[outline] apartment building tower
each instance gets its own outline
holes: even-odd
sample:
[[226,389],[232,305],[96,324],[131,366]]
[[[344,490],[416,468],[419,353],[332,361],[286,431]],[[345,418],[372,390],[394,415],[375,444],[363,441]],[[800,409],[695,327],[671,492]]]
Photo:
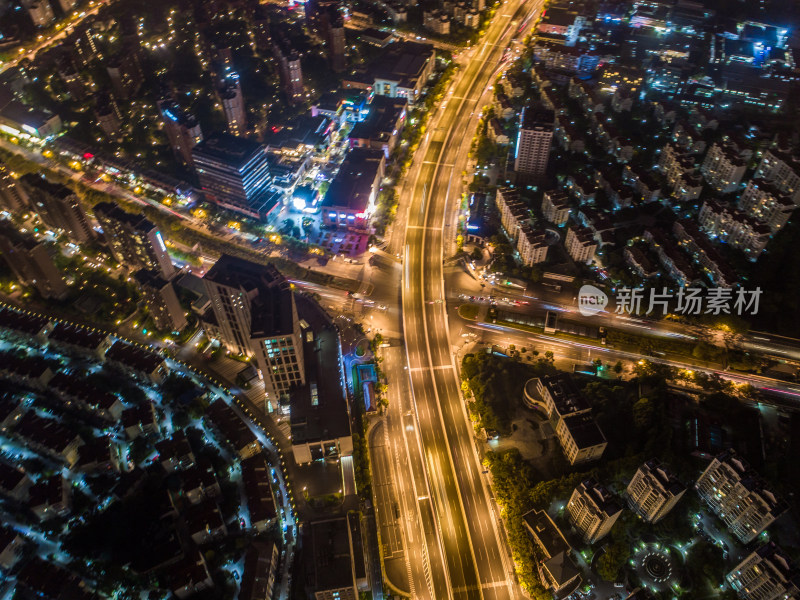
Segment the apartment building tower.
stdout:
[[734,450],[728,450],[715,457],[696,482],[695,487],[700,497],[707,505],[726,525],[731,532],[743,543],[748,543],[753,540],[782,514],[788,509],[787,504],[768,488],[766,484]]
[[31,173],[22,177],[20,181],[23,185],[32,207],[37,213],[45,224],[52,228],[62,230],[74,241],[82,243],[95,238],[85,212],[76,194],[69,188],[62,184],[52,183],[40,175]]
[[158,109],[164,125],[164,130],[167,136],[173,153],[178,161],[186,165],[193,165],[192,149],[203,140],[203,133],[198,120],[192,115],[182,110],[177,103],[170,99],[158,101]]
[[126,212],[115,203],[103,202],[94,206],[94,213],[103,231],[104,237],[116,260],[121,264],[132,270],[149,269],[157,272],[166,279],[171,279],[175,272],[161,233],[157,227],[142,214],[134,214]]
[[273,265],[261,265],[224,254],[202,278],[209,298],[221,341],[227,351],[255,359],[264,382],[266,395],[274,410],[278,401],[292,389],[306,383],[301,328],[293,293],[289,283]]
[[149,312],[157,328],[161,330],[174,331],[181,331],[187,326],[187,320],[172,283],[166,280],[157,272],[147,269],[143,269],[135,272],[133,276],[142,295]]
[[626,493],[631,508],[647,522],[656,523],[672,510],[686,491],[686,487],[680,483],[668,468],[656,459],[652,459],[641,465],[626,489]]
[[788,555],[783,552],[774,542],[770,542],[751,553],[726,576],[727,582],[742,600],[786,600],[800,597],[800,572]]
[[60,299],[65,297],[68,292],[68,287],[63,277],[57,268],[47,248],[32,237],[21,234],[9,224],[0,223],[0,255],[7,263],[19,282],[24,285],[34,287],[42,297]]
[[523,110],[520,122],[520,128],[517,139],[515,159],[515,170],[522,181],[527,182],[534,182],[540,180],[545,174],[547,167],[555,123],[555,112],[538,104],[531,104]]
[[566,506],[566,510],[570,521],[582,534],[584,543],[592,544],[607,536],[622,512],[622,508],[611,493],[593,478],[588,478],[580,483],[574,490]]

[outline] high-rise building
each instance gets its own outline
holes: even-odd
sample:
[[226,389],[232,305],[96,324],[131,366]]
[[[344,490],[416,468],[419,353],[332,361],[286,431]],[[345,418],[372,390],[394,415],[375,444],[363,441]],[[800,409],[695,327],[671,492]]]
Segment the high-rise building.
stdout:
[[77,0],[58,0],[58,3],[63,12],[66,14],[76,5]]
[[622,509],[612,494],[592,477],[581,482],[574,490],[566,506],[567,513],[570,521],[583,535],[583,541],[590,544],[594,543],[606,536],[611,530],[621,513]]
[[286,38],[279,31],[277,34],[273,31],[272,39],[273,53],[278,62],[281,85],[288,103],[295,104],[302,102],[304,95],[304,88],[302,67],[299,53],[294,50]]
[[177,160],[187,165],[193,165],[192,149],[203,140],[203,134],[199,123],[195,117],[181,110],[177,103],[168,99],[158,101],[158,108],[163,120],[165,132],[168,138],[173,152]]
[[645,521],[655,523],[662,519],[677,503],[684,494],[686,489],[671,472],[667,467],[663,465],[656,459],[652,459],[640,466],[626,490],[630,505]]
[[737,190],[746,170],[746,163],[736,152],[733,148],[727,145],[715,143],[709,149],[701,166],[700,171],[710,186],[722,194],[733,192]]
[[82,243],[93,239],[94,235],[85,212],[76,194],[69,188],[62,184],[51,183],[41,175],[30,173],[21,178],[31,204],[44,223],[50,227],[65,231],[72,240]]
[[763,155],[754,175],[755,179],[764,179],[775,186],[778,190],[792,199],[796,204],[800,204],[800,166],[796,157],[777,150],[766,150]]
[[289,283],[272,265],[261,265],[224,254],[206,274],[203,280],[217,324],[217,331],[226,350],[233,353],[255,358],[264,382],[266,396],[276,409],[277,402],[293,388],[306,384],[301,332],[294,296]]
[[787,504],[768,488],[765,483],[735,451],[727,450],[715,458],[698,479],[695,486],[701,498],[708,506],[726,525],[731,532],[743,543],[748,543],[754,539],[782,514],[788,509]]
[[226,76],[218,92],[228,126],[228,132],[233,135],[244,135],[247,131],[247,120],[245,108],[239,76],[236,72],[231,71]]
[[17,212],[25,210],[29,207],[27,194],[23,191],[19,182],[12,176],[10,171],[5,163],[0,160],[0,206],[2,206],[11,212]]
[[268,51],[272,44],[270,28],[270,23],[268,13],[264,5],[258,4],[252,9],[252,17],[253,25],[251,30],[256,44],[256,48],[261,52]]
[[226,134],[215,134],[198,144],[192,151],[193,160],[203,192],[207,199],[225,208],[259,218],[271,179],[267,154],[263,145],[247,139]]
[[157,272],[166,279],[170,279],[175,273],[161,233],[155,225],[141,214],[128,213],[114,203],[104,202],[94,206],[94,213],[103,230],[104,236],[116,260],[121,264],[132,270],[149,269]]
[[544,218],[548,221],[559,226],[564,224],[568,221],[571,211],[568,194],[563,191],[552,190],[544,193],[541,207]]
[[584,227],[569,227],[567,233],[565,240],[565,247],[574,261],[587,264],[591,262],[594,256],[598,246],[597,242],[591,229]]
[[112,84],[112,88],[116,97],[124,99],[129,99],[134,96],[141,86],[143,82],[143,74],[139,60],[138,52],[124,50],[114,57],[110,59],[106,67],[107,72]]
[[346,44],[344,22],[343,17],[338,12],[335,16],[329,20],[326,33],[326,39],[328,58],[331,69],[335,72],[341,72],[345,70],[346,66],[346,59],[345,54]]
[[48,0],[24,0],[23,5],[26,9],[31,19],[36,27],[47,27],[54,19],[54,12]]
[[122,114],[118,105],[111,94],[99,94],[96,100],[94,112],[97,119],[98,124],[108,138],[114,137],[119,132],[122,122]]
[[67,295],[68,289],[66,282],[57,268],[47,248],[33,238],[22,234],[17,231],[9,224],[0,222],[0,254],[6,261],[20,283],[34,287],[44,298],[52,298],[61,299]]
[[92,61],[100,57],[96,36],[90,25],[81,25],[75,29],[73,34],[67,38],[67,46],[73,48],[73,59],[82,67],[88,67]]
[[522,113],[516,147],[515,164],[515,170],[523,181],[538,181],[544,176],[547,168],[551,143],[554,131],[555,115],[554,111],[546,108],[539,104],[532,104],[525,108]]
[[768,226],[773,234],[783,227],[788,221],[796,206],[789,196],[780,191],[777,187],[767,182],[754,179],[749,181],[738,203],[739,209],[745,214],[762,222]]
[[729,584],[742,600],[787,600],[800,598],[800,571],[789,558],[775,543],[771,542],[755,550],[733,569],[726,577]]
[[155,271],[147,269],[142,269],[132,274],[144,299],[150,314],[157,328],[161,330],[180,331],[186,327],[187,323],[186,316],[177,296],[173,284],[162,277]]

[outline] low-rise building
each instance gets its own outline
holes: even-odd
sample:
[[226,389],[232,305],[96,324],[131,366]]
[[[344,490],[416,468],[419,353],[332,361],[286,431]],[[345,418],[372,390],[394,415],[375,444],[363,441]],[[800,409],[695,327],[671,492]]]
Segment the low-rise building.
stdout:
[[369,148],[354,148],[342,164],[336,177],[332,182],[321,204],[322,220],[325,225],[333,226],[351,230],[368,231],[370,226],[370,217],[373,212],[384,173],[386,156],[383,151]]
[[0,568],[7,571],[13,568],[21,557],[25,543],[25,538],[15,530],[10,527],[0,526]]
[[113,338],[109,333],[88,327],[82,327],[62,322],[55,324],[48,336],[49,343],[59,349],[71,352],[77,351],[89,354],[102,361],[106,352],[113,343]]
[[157,384],[162,383],[169,373],[169,369],[164,358],[157,354],[117,340],[107,351],[105,357],[107,362]]
[[567,592],[578,587],[581,581],[580,572],[570,556],[571,548],[563,534],[546,512],[534,510],[523,515],[523,522],[528,534],[538,550],[537,554],[541,557],[538,566],[539,574],[543,584],[561,597],[566,597]]
[[58,517],[63,517],[69,514],[71,510],[71,483],[59,474],[39,481],[30,488],[28,506],[40,522],[46,521]]
[[238,600],[266,600],[272,598],[275,586],[275,582],[280,556],[277,544],[273,542],[253,542],[248,547],[246,552],[241,583]]

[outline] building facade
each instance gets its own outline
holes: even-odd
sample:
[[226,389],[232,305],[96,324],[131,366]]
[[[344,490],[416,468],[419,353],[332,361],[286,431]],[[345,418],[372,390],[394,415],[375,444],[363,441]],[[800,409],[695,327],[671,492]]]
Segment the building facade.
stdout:
[[627,488],[626,493],[631,507],[647,522],[655,523],[662,519],[677,503],[687,490],[677,479],[666,466],[662,465],[657,459],[652,459],[640,466]]
[[701,498],[714,513],[723,521],[731,532],[743,543],[751,542],[788,508],[785,502],[767,487],[765,482],[731,449],[715,457],[696,482],[695,487]]
[[622,512],[622,509],[610,492],[593,478],[589,478],[580,483],[574,490],[566,506],[566,510],[570,521],[582,534],[584,543],[593,544],[608,535]]

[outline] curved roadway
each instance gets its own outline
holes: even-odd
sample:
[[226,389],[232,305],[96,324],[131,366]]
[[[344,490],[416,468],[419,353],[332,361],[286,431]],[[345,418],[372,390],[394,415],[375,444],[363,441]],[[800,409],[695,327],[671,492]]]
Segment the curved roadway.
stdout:
[[435,526],[425,528],[425,542],[430,570],[427,584],[432,597],[438,599],[502,599],[521,596],[513,575],[513,566],[483,476],[473,441],[473,431],[460,396],[460,384],[449,341],[443,274],[444,248],[454,240],[452,213],[461,199],[462,177],[483,94],[493,84],[505,50],[523,22],[541,7],[541,1],[509,0],[501,5],[483,39],[469,52],[448,93],[437,108],[413,166],[404,192],[410,195],[406,227],[402,293],[403,323],[409,371],[427,490],[416,490],[415,504],[424,524],[431,519]]

